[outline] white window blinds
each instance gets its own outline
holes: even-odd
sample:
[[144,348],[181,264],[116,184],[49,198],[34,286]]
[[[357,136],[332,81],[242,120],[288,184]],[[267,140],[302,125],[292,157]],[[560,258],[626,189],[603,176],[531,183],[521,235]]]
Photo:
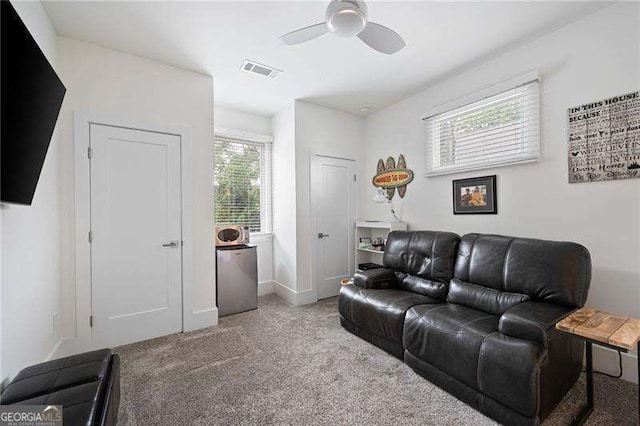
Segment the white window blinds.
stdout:
[[505,91],[424,119],[426,130],[426,176],[444,174],[533,161],[537,160],[539,155],[539,81],[534,80]]
[[271,145],[267,143],[257,143],[216,137],[214,143],[214,218],[216,225],[233,224],[248,226],[252,232],[259,232],[266,233],[270,232],[269,220],[270,198],[270,177]]

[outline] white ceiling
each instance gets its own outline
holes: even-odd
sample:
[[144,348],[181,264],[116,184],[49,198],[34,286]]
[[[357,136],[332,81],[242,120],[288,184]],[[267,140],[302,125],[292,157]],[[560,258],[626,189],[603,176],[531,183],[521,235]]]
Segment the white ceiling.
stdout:
[[[327,2],[46,2],[44,6],[58,34],[215,76],[215,104],[266,115],[275,114],[295,98],[358,114],[361,106],[378,110],[474,64],[534,39],[594,12],[609,3],[595,2],[372,2],[368,3],[370,20],[390,27],[404,37],[408,47],[390,57],[370,49],[357,38],[343,39],[329,34],[300,45],[286,46],[278,40],[279,36],[299,28],[323,21]],[[283,74],[274,79],[242,72],[240,67],[246,58],[283,70]]]

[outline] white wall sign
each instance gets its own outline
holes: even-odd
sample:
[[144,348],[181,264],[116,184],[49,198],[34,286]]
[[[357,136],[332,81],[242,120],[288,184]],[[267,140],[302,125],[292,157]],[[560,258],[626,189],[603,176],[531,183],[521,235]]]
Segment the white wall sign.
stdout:
[[634,92],[569,109],[569,149],[568,153],[569,183],[575,183],[640,178],[640,92]]

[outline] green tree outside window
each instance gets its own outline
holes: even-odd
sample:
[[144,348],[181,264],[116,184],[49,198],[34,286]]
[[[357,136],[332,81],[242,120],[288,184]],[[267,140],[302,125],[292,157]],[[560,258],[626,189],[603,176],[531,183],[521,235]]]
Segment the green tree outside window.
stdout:
[[236,224],[249,227],[252,232],[261,232],[261,189],[262,165],[264,153],[263,145],[257,144],[220,140],[215,140],[214,145],[214,211],[215,223],[219,225],[226,224]]

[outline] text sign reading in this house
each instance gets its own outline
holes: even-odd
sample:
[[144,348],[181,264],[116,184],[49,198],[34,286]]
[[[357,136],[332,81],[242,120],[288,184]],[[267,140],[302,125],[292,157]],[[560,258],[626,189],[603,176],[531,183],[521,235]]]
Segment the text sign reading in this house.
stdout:
[[640,92],[635,92],[568,109],[569,125],[568,163],[569,171],[569,183],[589,182],[635,178],[640,178]]

